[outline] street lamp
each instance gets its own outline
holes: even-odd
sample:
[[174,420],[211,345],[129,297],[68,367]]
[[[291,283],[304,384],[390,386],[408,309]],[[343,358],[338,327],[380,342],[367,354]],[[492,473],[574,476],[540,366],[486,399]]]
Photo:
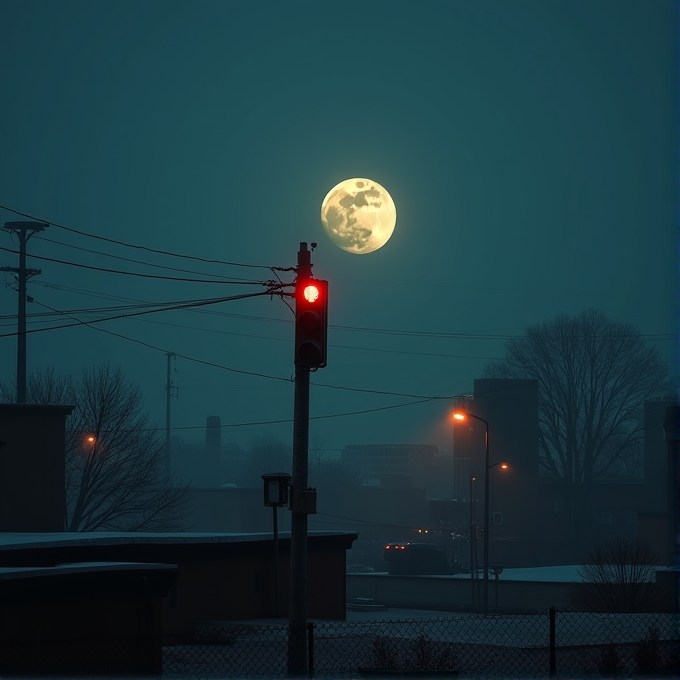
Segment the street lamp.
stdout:
[[476,540],[476,532],[474,508],[473,489],[473,483],[477,479],[470,474],[469,483],[470,488],[469,493],[469,512],[470,516],[469,521],[470,562],[471,594],[472,607],[476,606],[476,595],[475,591],[476,569],[477,568],[475,556]]
[[460,421],[464,421],[467,416],[471,417],[483,423],[485,427],[485,449],[484,482],[485,493],[484,504],[484,525],[483,548],[483,614],[486,615],[488,610],[488,580],[489,558],[489,470],[489,429],[487,421],[480,417],[468,412],[457,412],[453,414],[453,418]]

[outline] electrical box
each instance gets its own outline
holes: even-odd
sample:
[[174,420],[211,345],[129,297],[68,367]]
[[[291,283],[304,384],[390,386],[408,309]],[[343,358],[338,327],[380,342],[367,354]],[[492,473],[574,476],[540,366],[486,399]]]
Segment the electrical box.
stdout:
[[264,505],[270,507],[280,507],[288,504],[288,490],[290,485],[291,475],[287,473],[266,473],[261,475],[264,487]]
[[309,489],[292,491],[290,510],[300,514],[316,514],[316,505],[317,491],[313,488],[307,488]]

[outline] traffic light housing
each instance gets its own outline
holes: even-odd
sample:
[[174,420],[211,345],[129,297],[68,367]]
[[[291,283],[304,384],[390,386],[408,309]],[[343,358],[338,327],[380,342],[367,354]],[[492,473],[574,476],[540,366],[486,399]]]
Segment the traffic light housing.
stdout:
[[327,342],[328,281],[310,278],[296,280],[295,291],[295,366],[309,368],[322,368],[326,366]]

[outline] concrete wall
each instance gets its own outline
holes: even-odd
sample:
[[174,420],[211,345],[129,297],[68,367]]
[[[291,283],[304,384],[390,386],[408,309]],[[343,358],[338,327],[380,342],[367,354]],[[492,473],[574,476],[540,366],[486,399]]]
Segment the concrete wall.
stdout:
[[[349,601],[359,598],[370,598],[376,603],[396,608],[439,609],[446,611],[465,611],[474,610],[470,579],[441,576],[397,576],[382,574],[347,574],[347,596]],[[552,582],[504,580],[502,576],[498,580],[489,578],[488,602],[491,610],[537,612],[553,607],[564,610],[573,609],[569,597],[570,590],[580,585],[570,582]],[[671,584],[674,573],[670,572],[656,576],[661,611],[672,609]],[[481,598],[482,579],[477,582]]]
[[[350,600],[359,597],[368,597],[379,603],[392,607],[435,609],[456,611],[473,609],[472,588],[470,579],[439,576],[399,576],[372,574],[347,574],[347,595]],[[503,581],[502,577],[497,581],[491,577],[489,581],[489,607],[500,610],[541,611],[553,606],[568,609],[567,588],[571,584],[511,581]],[[480,595],[482,591],[482,579],[477,582]]]

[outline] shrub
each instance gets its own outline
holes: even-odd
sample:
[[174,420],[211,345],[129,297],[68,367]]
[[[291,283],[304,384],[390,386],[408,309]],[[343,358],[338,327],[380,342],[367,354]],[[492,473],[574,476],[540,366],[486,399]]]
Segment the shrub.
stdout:
[[408,645],[404,640],[395,641],[384,637],[376,637],[373,642],[373,664],[375,668],[428,671],[454,670],[457,663],[457,655],[447,643],[434,644],[425,634],[421,634]]
[[607,644],[599,649],[599,654],[596,662],[598,670],[603,677],[617,677],[622,675],[624,670],[622,662],[616,645],[612,644]]
[[639,641],[636,646],[635,655],[635,664],[636,674],[643,675],[654,675],[659,673],[663,668],[663,661],[660,647],[659,636],[659,631],[657,627],[653,626],[649,628],[647,636]]
[[660,591],[655,579],[655,568],[656,558],[648,546],[621,539],[616,539],[603,546],[597,546],[590,551],[586,564],[580,566],[578,571],[583,583],[574,583],[569,595],[573,606],[583,611],[618,613],[628,613],[658,611],[660,604]]

